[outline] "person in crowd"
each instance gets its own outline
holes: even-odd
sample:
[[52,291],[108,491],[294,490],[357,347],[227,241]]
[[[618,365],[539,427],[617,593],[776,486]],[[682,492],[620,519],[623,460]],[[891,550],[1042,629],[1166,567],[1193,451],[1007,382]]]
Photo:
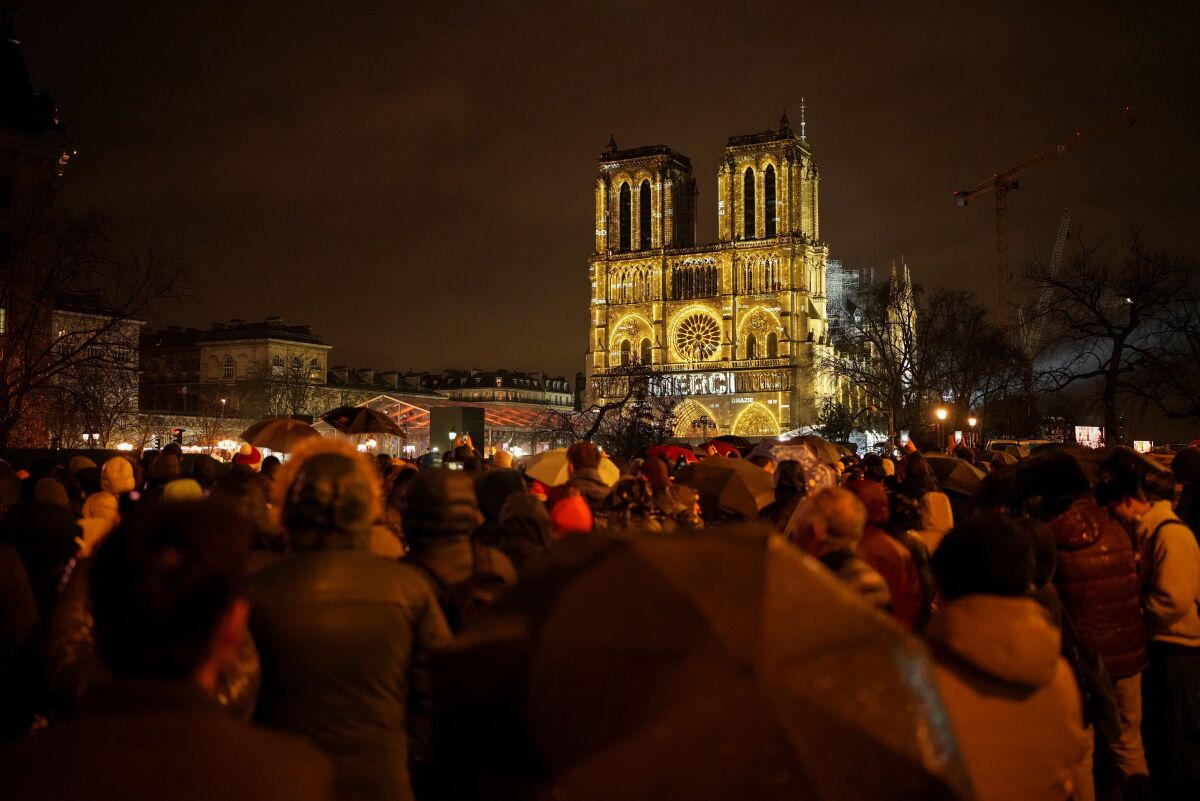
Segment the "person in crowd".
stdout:
[[1030,593],[1034,577],[1034,547],[1027,534],[1009,520],[996,515],[977,515],[952,529],[933,556],[933,570],[944,601],[925,629],[935,662],[935,676],[979,801],[1071,799],[1084,768],[1088,745],[1082,722],[1082,699],[1069,665],[1060,655],[1060,635]]
[[522,492],[509,495],[500,511],[497,530],[498,540],[495,544],[511,561],[520,580],[524,581],[544,573],[553,537],[553,525],[544,504],[530,493]]
[[261,475],[248,470],[229,470],[212,485],[210,497],[238,510],[251,528],[252,548],[248,563],[250,574],[255,574],[263,568],[278,561],[287,549],[287,541],[272,513],[270,502],[272,487],[270,481]]
[[511,452],[502,449],[498,449],[493,453],[492,460],[492,467],[498,469],[510,469],[513,465],[513,458]]
[[[1147,664],[1146,637],[1138,594],[1138,572],[1136,555],[1128,534],[1097,502],[1085,477],[1065,459],[1043,479],[1041,515],[1055,536],[1057,547],[1054,581],[1064,616],[1069,620],[1071,631],[1082,645],[1099,656],[1112,681],[1120,719],[1120,737],[1095,737],[1099,765],[1111,760],[1120,775],[1115,784],[1127,786],[1132,795],[1147,783],[1148,769],[1141,734],[1142,704],[1142,672]],[[1098,790],[1103,795],[1109,782],[1103,775]]]
[[428,759],[429,694],[427,662],[430,651],[450,641],[451,634],[429,579],[418,567],[372,555],[366,548],[373,522],[379,517],[381,492],[377,471],[369,460],[344,441],[314,437],[300,444],[276,476],[272,491],[294,555],[261,571],[251,582],[251,630],[260,653],[264,678],[255,717],[268,726],[307,736],[335,762],[341,799],[413,799],[411,769]]
[[409,549],[408,561],[421,569],[439,598],[451,627],[457,629],[479,606],[492,603],[517,581],[516,571],[508,557],[494,547],[471,539],[482,520],[472,478],[461,471],[437,469],[424,471],[408,482],[401,497],[401,519]]
[[936,601],[936,586],[932,575],[931,554],[921,533],[922,518],[919,504],[907,496],[897,493],[886,495],[889,503],[890,514],[885,531],[907,549],[913,561],[921,591],[921,599],[918,613],[914,622],[913,629],[919,631],[927,621],[934,608]]
[[818,559],[851,589],[862,597],[867,603],[884,612],[892,612],[892,601],[886,581],[876,570],[856,555],[867,519],[867,512],[861,501],[851,492],[842,488],[825,488],[805,497],[800,503],[792,520],[792,529],[783,533],[794,543]]
[[154,495],[158,495],[166,485],[182,477],[182,469],[180,456],[173,450],[164,449],[154,460],[147,485],[147,491]]
[[260,473],[269,480],[273,480],[276,473],[282,464],[278,456],[270,455],[263,459]]
[[703,527],[703,522],[700,517],[698,499],[695,491],[674,481],[666,461],[656,456],[644,460],[639,469],[639,474],[649,488],[651,503],[655,511],[653,515],[662,531],[685,530],[697,529]]
[[1149,664],[1142,679],[1143,727],[1146,754],[1155,799],[1200,798],[1200,550],[1195,533],[1174,514],[1169,501],[1148,502],[1134,475],[1119,475],[1096,492],[1112,514],[1133,529],[1140,553],[1143,609],[1149,636],[1148,652]]
[[567,451],[568,468],[570,475],[566,485],[566,492],[574,492],[582,496],[594,515],[602,511],[611,489],[598,471],[603,456],[596,445],[587,441],[580,441],[571,445]]
[[118,503],[124,518],[134,511],[134,505],[140,496],[138,489],[139,483],[136,476],[133,463],[122,455],[108,459],[101,468],[101,490],[111,493],[118,498]]
[[894,613],[898,621],[911,630],[927,613],[925,596],[913,557],[906,546],[885,532],[890,520],[890,509],[885,490],[880,483],[866,479],[860,479],[848,483],[845,488],[859,499],[866,511],[867,516],[856,554],[882,576],[887,583]]
[[1200,448],[1191,447],[1178,451],[1171,463],[1171,471],[1182,486],[1178,503],[1175,511],[1178,517],[1193,531],[1200,531]]
[[28,502],[20,503],[7,511],[0,526],[0,539],[13,547],[20,556],[32,585],[42,620],[48,618],[55,601],[61,581],[78,548],[76,540],[82,533],[70,508],[66,491],[61,483],[51,478],[40,478]]
[[82,533],[76,540],[79,549],[78,556],[84,558],[91,556],[94,549],[120,522],[119,504],[116,496],[107,491],[98,491],[89,495],[83,504],[80,518],[76,521]]
[[35,710],[34,700],[29,690],[34,683],[36,652],[35,636],[40,622],[40,615],[31,583],[18,552],[6,543],[0,542],[0,743],[25,733],[29,729]]
[[259,472],[262,466],[263,459],[261,451],[248,443],[243,442],[239,447],[238,451],[233,457],[233,462],[236,468],[255,472]]
[[971,448],[964,445],[960,445],[955,448],[954,453],[955,457],[964,461],[973,466],[977,465],[977,459],[975,451]]
[[112,534],[98,551],[90,590],[100,653],[117,680],[93,697],[73,720],[46,729],[0,750],[0,773],[4,778],[4,797],[13,801],[124,798],[257,799],[265,798],[332,799],[332,768],[324,757],[301,739],[260,730],[228,714],[210,699],[222,668],[237,657],[246,633],[245,554],[249,536],[234,516],[207,502],[165,504]]
[[160,496],[163,501],[171,502],[189,500],[198,500],[204,498],[204,490],[198,482],[191,478],[177,478],[163,485]]
[[792,515],[806,493],[807,488],[803,469],[799,462],[790,459],[780,462],[775,474],[775,500],[761,511],[759,517],[779,531],[783,531]]
[[483,520],[472,535],[474,541],[493,547],[500,547],[502,536],[499,519],[502,508],[511,495],[527,492],[525,482],[520,473],[509,468],[493,468],[475,477],[475,493]]

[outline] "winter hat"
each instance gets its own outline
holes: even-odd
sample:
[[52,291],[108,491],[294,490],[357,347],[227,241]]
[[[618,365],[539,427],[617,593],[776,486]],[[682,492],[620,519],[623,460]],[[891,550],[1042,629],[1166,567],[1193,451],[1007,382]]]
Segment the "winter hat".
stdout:
[[105,462],[101,471],[101,489],[114,495],[120,495],[132,492],[135,488],[133,465],[126,459],[122,457],[113,457]]
[[87,457],[80,455],[76,455],[69,460],[68,471],[71,475],[75,475],[85,468],[93,468],[97,467],[94,461]]
[[480,474],[475,480],[475,491],[480,509],[485,518],[491,520],[497,519],[504,504],[510,495],[526,491],[523,478],[517,471],[509,469],[494,469]]
[[182,478],[171,481],[164,486],[162,493],[163,501],[175,501],[198,500],[204,497],[203,489],[198,482],[190,478]]
[[939,588],[948,600],[974,594],[983,594],[1019,597],[1027,595],[1032,587],[1035,573],[1035,549],[1031,533],[1018,526],[1009,519],[995,514],[979,514],[961,523],[948,533],[932,556],[932,569]]
[[530,483],[529,491],[532,496],[543,502],[547,501],[549,493],[549,491],[545,484],[535,480]]
[[52,478],[43,478],[37,481],[34,491],[34,501],[65,508],[69,506],[69,499],[65,488],[61,482]]
[[117,497],[110,492],[102,491],[89,496],[84,502],[82,508],[82,517],[100,519],[116,522],[119,518],[119,506]]
[[593,525],[593,517],[585,499],[580,496],[569,496],[557,502],[551,510],[550,516],[555,538],[560,539],[570,534],[577,533],[591,533]]
[[1182,483],[1190,483],[1200,478],[1200,448],[1190,447],[1177,452],[1170,466],[1171,470]]
[[438,468],[421,472],[405,484],[400,506],[404,534],[410,542],[417,544],[446,539],[465,538],[476,529],[481,521],[473,480],[461,472]]
[[256,469],[261,466],[262,456],[260,451],[256,448],[248,443],[242,443],[233,458],[234,463],[249,466]]
[[855,479],[846,483],[845,488],[856,496],[863,504],[866,509],[868,523],[878,526],[883,526],[888,523],[890,516],[890,509],[886,493],[883,487],[879,482],[868,479]]
[[161,482],[168,482],[177,479],[181,476],[181,466],[179,456],[172,452],[165,450],[155,458],[152,468],[152,474],[154,478]]
[[350,539],[355,546],[365,546],[371,527],[380,514],[380,480],[374,465],[348,442],[323,438],[311,438],[298,447],[290,460],[280,468],[273,483],[277,507],[281,509],[282,524],[299,550],[323,547],[327,537],[336,536]]
[[512,454],[510,452],[502,450],[496,450],[493,455],[492,460],[494,468],[511,468],[513,460]]

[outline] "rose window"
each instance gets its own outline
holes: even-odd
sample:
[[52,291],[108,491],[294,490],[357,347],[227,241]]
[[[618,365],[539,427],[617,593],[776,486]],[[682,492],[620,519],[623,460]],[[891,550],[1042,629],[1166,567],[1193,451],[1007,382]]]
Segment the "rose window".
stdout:
[[676,327],[675,340],[676,348],[683,359],[693,361],[705,361],[715,354],[720,344],[720,328],[717,322],[706,314],[698,313],[687,317]]

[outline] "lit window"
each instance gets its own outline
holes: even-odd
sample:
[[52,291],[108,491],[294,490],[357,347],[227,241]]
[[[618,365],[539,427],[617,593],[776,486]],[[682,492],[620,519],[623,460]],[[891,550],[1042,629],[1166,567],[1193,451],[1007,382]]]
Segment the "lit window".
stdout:
[[640,363],[646,365],[652,364],[652,345],[649,338],[645,338],[641,341],[640,348]]
[[746,345],[746,359],[753,359],[757,358],[756,349],[756,337],[752,334],[747,336]]
[[622,340],[620,347],[620,362],[621,366],[628,366],[631,362],[631,344],[629,340]]
[[291,360],[291,368],[293,372],[298,373],[302,370],[302,362],[299,356],[293,356]]
[[277,376],[282,376],[284,372],[285,367],[283,358],[277,354],[272,357],[271,368],[272,375]]
[[222,365],[222,378],[233,378],[235,374],[234,361],[233,357],[229,355],[224,357]]
[[768,165],[765,172],[764,178],[765,210],[766,214],[765,223],[765,236],[769,238],[776,236],[776,177],[773,165]]
[[774,332],[770,332],[767,338],[767,358],[773,359],[778,358],[778,335]]

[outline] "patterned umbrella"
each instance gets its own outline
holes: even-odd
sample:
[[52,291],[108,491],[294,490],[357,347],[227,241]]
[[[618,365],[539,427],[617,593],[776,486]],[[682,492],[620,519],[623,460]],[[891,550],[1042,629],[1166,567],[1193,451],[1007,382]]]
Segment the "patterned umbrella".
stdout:
[[368,434],[380,434],[404,437],[404,433],[390,417],[382,413],[364,406],[344,406],[333,409],[320,417],[335,429],[347,435]]

